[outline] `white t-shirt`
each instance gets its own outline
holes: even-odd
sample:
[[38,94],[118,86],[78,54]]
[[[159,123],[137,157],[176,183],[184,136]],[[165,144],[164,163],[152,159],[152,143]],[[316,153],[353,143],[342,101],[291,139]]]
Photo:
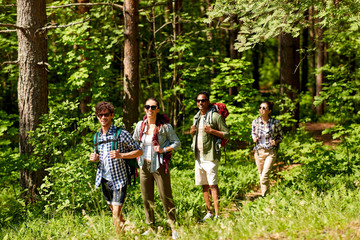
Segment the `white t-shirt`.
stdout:
[[153,136],[151,135],[144,134],[145,139],[144,140],[143,151],[143,155],[144,159],[151,160],[152,158],[152,140]]

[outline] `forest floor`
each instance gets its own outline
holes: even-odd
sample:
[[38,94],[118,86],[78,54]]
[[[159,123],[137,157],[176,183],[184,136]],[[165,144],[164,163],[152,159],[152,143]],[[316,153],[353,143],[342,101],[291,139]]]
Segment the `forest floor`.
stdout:
[[[322,141],[324,145],[327,145],[335,147],[340,141],[341,140],[333,139],[331,134],[322,134],[322,131],[328,128],[331,128],[335,126],[335,123],[306,123],[305,128],[305,130],[309,132],[315,140],[320,141]],[[273,165],[273,169],[274,173],[280,172],[282,171],[286,171],[292,168],[301,165],[299,164],[295,164],[287,165],[283,162],[277,162]],[[253,200],[261,196],[261,192],[259,187],[258,189],[254,189],[254,192],[248,193],[245,198],[248,200]],[[271,185],[274,185],[276,181],[274,180]]]
[[[324,145],[335,147],[335,146],[341,142],[337,139],[333,139],[331,134],[322,134],[322,131],[328,128],[331,128],[335,126],[335,123],[306,123],[305,130],[309,132],[312,136],[312,137],[318,141],[322,141]],[[354,230],[356,232],[360,233],[360,220],[359,220],[348,223],[344,228],[334,229],[324,229],[324,231],[331,239],[331,236],[338,238],[338,237],[346,239],[348,237],[346,233],[348,229]],[[287,165],[282,162],[278,162],[274,164],[273,169],[274,173],[282,171],[286,171],[292,168],[301,165],[299,164],[295,164]],[[246,194],[243,204],[246,204],[246,201],[254,201],[261,196],[261,192],[259,187],[252,192]],[[287,239],[286,235],[281,234],[277,233],[276,234],[272,234],[264,238],[258,238],[261,239]],[[277,182],[274,179],[271,184],[273,185]],[[234,209],[236,212],[236,207],[234,204]]]

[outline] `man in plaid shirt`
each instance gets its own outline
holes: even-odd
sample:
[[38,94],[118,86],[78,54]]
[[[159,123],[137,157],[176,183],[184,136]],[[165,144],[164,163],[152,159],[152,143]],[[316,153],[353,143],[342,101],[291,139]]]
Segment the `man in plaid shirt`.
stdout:
[[127,174],[125,160],[123,159],[128,159],[135,158],[142,155],[142,151],[138,143],[135,142],[129,132],[122,130],[118,139],[118,146],[117,150],[111,150],[112,142],[107,140],[112,140],[117,128],[111,123],[114,116],[114,106],[109,102],[102,101],[98,103],[96,107],[96,115],[101,126],[99,133],[99,143],[104,142],[98,146],[99,154],[95,153],[91,153],[90,157],[90,161],[94,162],[98,162],[95,187],[101,186],[103,194],[108,203],[113,214],[113,220],[117,234],[120,234],[120,222],[125,222],[121,212],[123,204],[125,200],[127,181]]

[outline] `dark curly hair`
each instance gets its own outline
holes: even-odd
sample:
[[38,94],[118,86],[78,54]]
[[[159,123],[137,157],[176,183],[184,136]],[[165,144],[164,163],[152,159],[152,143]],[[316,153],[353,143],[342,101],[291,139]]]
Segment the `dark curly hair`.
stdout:
[[99,102],[96,106],[96,110],[95,112],[97,116],[100,112],[106,111],[104,110],[109,110],[109,113],[114,113],[114,107],[110,102],[104,101]]

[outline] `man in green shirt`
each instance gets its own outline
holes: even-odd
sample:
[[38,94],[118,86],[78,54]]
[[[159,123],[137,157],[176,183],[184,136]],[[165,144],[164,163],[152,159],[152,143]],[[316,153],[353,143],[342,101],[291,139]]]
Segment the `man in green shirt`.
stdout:
[[[213,106],[209,103],[209,94],[206,92],[200,92],[198,95],[196,100],[199,111],[194,117],[194,123],[191,127],[190,132],[193,138],[192,146],[195,156],[195,185],[202,185],[204,199],[206,204],[207,212],[203,220],[214,218],[219,218],[219,199],[220,195],[218,185],[218,168],[221,155],[220,149],[217,145],[218,139],[227,138],[229,137],[229,130],[222,116],[214,110]],[[210,190],[214,205],[215,217],[211,210],[211,204],[209,190]]]

